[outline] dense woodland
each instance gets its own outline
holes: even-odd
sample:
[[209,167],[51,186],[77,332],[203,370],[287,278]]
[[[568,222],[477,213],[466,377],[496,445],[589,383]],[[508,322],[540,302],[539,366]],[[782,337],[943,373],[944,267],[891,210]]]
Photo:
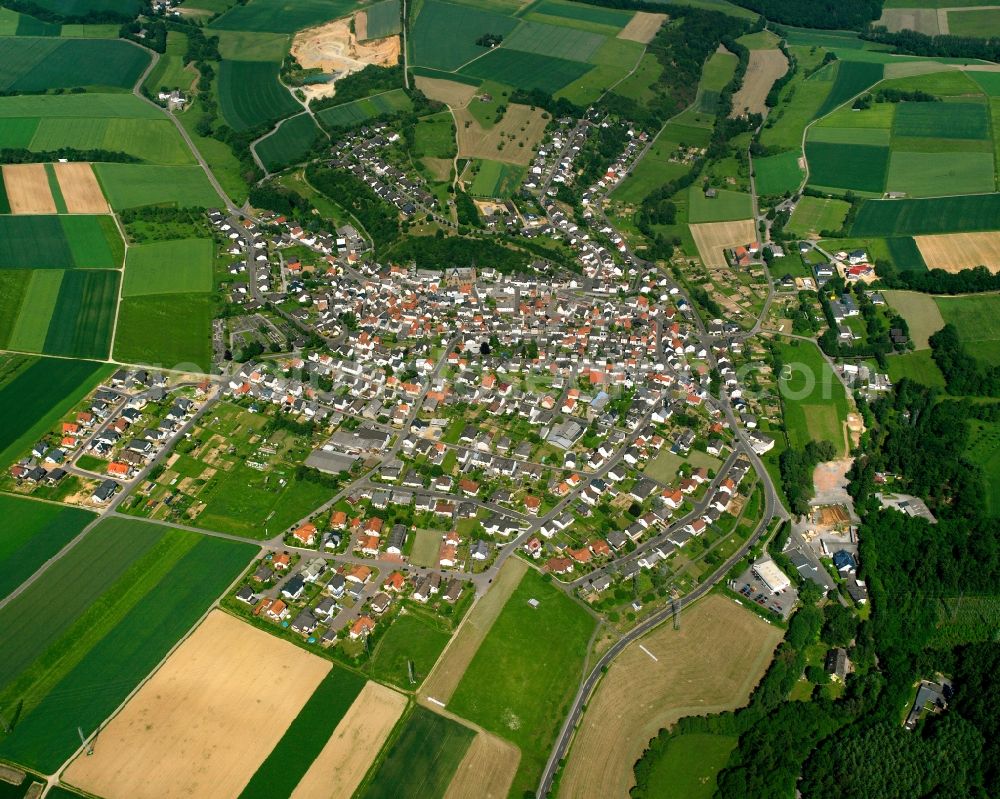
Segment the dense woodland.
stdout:
[[983,364],[966,351],[959,337],[957,329],[951,324],[947,324],[929,338],[933,358],[944,376],[949,393],[957,395],[1000,397],[1000,367]]

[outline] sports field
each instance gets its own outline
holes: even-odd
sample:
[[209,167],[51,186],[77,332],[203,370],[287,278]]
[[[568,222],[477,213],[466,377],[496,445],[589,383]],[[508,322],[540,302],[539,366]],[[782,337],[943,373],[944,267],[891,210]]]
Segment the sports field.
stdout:
[[290,799],[350,799],[360,784],[379,751],[407,707],[407,700],[404,695],[373,682],[367,682],[292,793]]
[[412,108],[412,102],[402,89],[393,89],[377,95],[324,109],[316,113],[322,124],[328,128],[342,127],[347,128],[355,127],[375,117],[395,114]]
[[[50,429],[60,416],[79,401],[102,379],[111,373],[111,366],[91,361],[12,356],[2,364],[4,371],[0,380],[0,417],[6,420],[0,431],[0,466],[5,467],[29,450],[41,435]],[[33,398],[31,402],[25,402],[27,397]]]
[[799,166],[800,153],[796,151],[790,151],[776,155],[754,159],[753,164],[757,192],[762,195],[780,195],[797,190],[803,178],[803,173]]
[[840,230],[849,208],[849,204],[841,200],[802,196],[791,216],[786,228],[795,235],[804,236],[819,236],[822,231]]
[[360,794],[363,799],[423,799],[430,796],[443,796],[475,734],[470,728],[418,706],[403,723],[402,731],[386,752],[383,762],[378,766],[370,781]]
[[0,496],[0,515],[5,521],[5,533],[0,539],[0,600],[7,596],[90,523],[96,519],[96,515],[85,510],[11,496]]
[[124,297],[158,294],[206,292],[212,291],[212,272],[214,245],[211,239],[187,239],[158,242],[131,246],[128,253],[122,293]]
[[848,411],[848,402],[845,388],[830,366],[823,358],[818,347],[811,342],[793,341],[778,344],[784,367],[778,381],[788,438],[791,447],[802,448],[811,440],[830,441],[841,455],[847,454],[844,427]]
[[[581,676],[589,641],[595,625],[593,618],[576,602],[544,580],[538,572],[529,569],[522,578],[484,639],[448,704],[449,710],[516,744],[521,749],[522,757],[512,791],[517,794],[536,787],[548,754]],[[538,608],[528,605],[530,598],[538,601]],[[491,690],[481,690],[488,684]]]
[[[240,794],[242,788],[295,725],[313,698],[322,692],[326,699],[339,699],[337,692],[327,697],[326,683],[332,673],[329,662],[215,609],[102,731],[92,756],[79,756],[66,771],[66,782],[100,796],[158,799],[252,795],[251,785]],[[315,745],[321,724],[314,729],[297,729],[303,751]],[[335,709],[331,707],[331,725],[336,725]],[[248,727],[255,731],[251,737],[242,734]],[[336,668],[337,678],[348,673]],[[195,756],[198,768],[189,768]],[[349,682],[361,679],[349,674]]]
[[292,33],[344,16],[354,10],[359,4],[351,0],[251,0],[244,4],[236,4],[226,13],[212,22],[211,27],[216,29],[227,30],[284,33]]
[[258,142],[255,146],[256,153],[268,171],[275,171],[304,160],[319,139],[325,138],[310,114],[302,113],[283,122],[275,132]]
[[79,747],[78,725],[88,734],[107,717],[248,564],[256,548],[131,520],[107,519],[0,612],[4,652],[18,652],[0,664],[0,696],[5,707],[24,699],[22,714],[14,732],[0,741],[0,756],[50,773]]
[[630,644],[613,662],[590,699],[575,738],[562,776],[561,789],[567,795],[584,799],[627,795],[634,782],[632,767],[652,737],[662,728],[672,725],[680,716],[713,713],[742,706],[763,674],[783,632],[719,594],[711,594],[687,610],[681,629],[676,631],[670,623],[662,625],[640,640]]
[[124,246],[111,217],[77,215],[73,216],[42,215],[38,216],[0,216],[0,269],[112,269],[120,267]]
[[182,367],[207,373],[212,364],[211,325],[214,314],[213,298],[208,294],[193,293],[179,294],[172,293],[125,297],[120,304],[117,330],[115,338],[114,357],[122,362],[156,365],[166,368]]
[[221,205],[221,200],[209,182],[200,166],[165,166],[111,163],[94,164],[94,169],[102,188],[112,207],[117,211],[149,205],[172,205],[178,207],[215,207]]
[[934,297],[935,301],[945,322],[956,326],[960,338],[967,351],[977,359],[991,365],[1000,365],[1000,294],[990,293],[957,297]]
[[475,41],[487,32],[507,37],[518,24],[517,20],[505,14],[485,9],[445,2],[441,0],[424,0],[415,18],[411,20],[411,30],[408,38],[411,64],[449,71],[455,70],[472,59],[490,52],[487,48],[477,45]]
[[295,113],[302,108],[287,90],[278,81],[279,64],[275,62],[224,60],[219,64],[218,84],[219,108],[226,122],[236,131],[245,131]]
[[131,88],[149,63],[150,55],[141,48],[120,40],[15,37],[5,39],[0,50],[0,91],[32,92],[79,87],[111,87],[121,89]]
[[993,230],[1000,215],[1000,194],[987,194],[927,199],[911,199],[878,201],[872,200],[864,202],[851,229],[851,236],[894,236]]

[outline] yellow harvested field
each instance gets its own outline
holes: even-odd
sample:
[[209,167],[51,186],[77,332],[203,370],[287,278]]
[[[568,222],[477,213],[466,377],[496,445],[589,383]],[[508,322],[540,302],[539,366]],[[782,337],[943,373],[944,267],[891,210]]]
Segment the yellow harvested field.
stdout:
[[407,706],[407,697],[375,682],[368,682],[359,694],[292,794],[290,799],[350,799]]
[[929,337],[944,326],[944,320],[937,304],[931,295],[913,291],[897,290],[883,290],[883,294],[889,306],[895,310],[906,320],[915,349],[929,349]]
[[513,103],[508,106],[503,119],[488,130],[484,129],[466,107],[453,110],[456,123],[459,158],[483,158],[521,165],[529,164],[542,138],[548,121],[546,112],[538,106],[534,110],[529,106]]
[[330,669],[332,664],[216,609],[150,678],[99,734],[93,756],[79,756],[64,773],[65,782],[107,799],[236,799]]
[[517,747],[510,743],[484,732],[479,731],[462,760],[445,794],[444,799],[501,799],[507,797],[520,760],[520,753]]
[[926,264],[929,269],[939,268],[951,273],[982,265],[994,273],[1000,272],[1000,232],[961,233],[918,236],[913,237]]
[[784,75],[788,68],[788,63],[784,53],[777,49],[750,50],[749,62],[742,85],[733,97],[731,116],[741,116],[747,113],[766,113],[765,100],[772,86],[777,79]]
[[625,27],[619,33],[617,38],[647,44],[651,41],[667,18],[667,14],[644,12],[640,11],[636,13]]
[[683,716],[718,712],[743,706],[766,669],[783,632],[724,596],[711,594],[684,612],[680,631],[667,622],[643,638],[630,644],[612,663],[590,700],[572,745],[561,783],[560,796],[576,799],[627,797],[634,783],[633,766],[651,738]]
[[476,94],[476,87],[450,80],[417,76],[415,80],[416,87],[430,99],[444,103],[452,108],[465,107]]
[[710,267],[721,268],[728,266],[724,253],[725,249],[740,245],[745,245],[756,240],[757,236],[753,220],[701,223],[688,225],[704,265]]
[[4,185],[12,214],[55,214],[57,210],[49,185],[45,165],[32,163],[29,164],[3,165],[2,170]]
[[507,559],[488,592],[476,601],[426,680],[421,696],[434,698],[444,705],[450,700],[468,666],[508,599],[516,588],[527,569],[527,564],[519,558],[513,557]]
[[90,164],[81,162],[53,163],[54,170],[68,213],[95,214],[108,214],[108,206]]

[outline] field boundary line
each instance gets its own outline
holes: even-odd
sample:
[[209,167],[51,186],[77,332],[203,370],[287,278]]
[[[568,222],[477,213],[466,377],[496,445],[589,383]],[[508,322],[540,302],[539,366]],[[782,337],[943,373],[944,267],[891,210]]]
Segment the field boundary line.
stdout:
[[[237,576],[211,604],[186,633],[177,641],[154,667],[133,689],[114,711],[102,721],[97,727],[63,764],[49,777],[59,777],[80,754],[84,750],[99,737],[100,732],[119,714],[142,688],[161,670],[164,665],[180,646],[188,640],[214,610],[226,611],[220,607],[220,601],[241,582],[246,572],[245,566]],[[253,556],[251,563],[263,553],[265,547],[261,547],[261,551]],[[243,620],[233,615],[241,623],[246,624]]]
[[108,362],[112,361],[116,342],[117,329],[119,322],[121,305],[123,297],[125,278],[126,280],[126,267],[130,245],[124,229],[119,220],[116,213],[112,210],[111,216],[121,237],[124,244],[124,254],[120,271],[121,277],[119,283],[116,301],[115,314],[114,322],[111,331],[108,355]]

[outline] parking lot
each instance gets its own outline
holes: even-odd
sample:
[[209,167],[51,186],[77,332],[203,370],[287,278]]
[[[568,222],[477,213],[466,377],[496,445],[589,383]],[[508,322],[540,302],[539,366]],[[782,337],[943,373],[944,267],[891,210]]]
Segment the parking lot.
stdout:
[[773,592],[759,579],[755,576],[752,569],[748,569],[733,582],[732,588],[743,596],[745,601],[754,602],[760,606],[778,614],[784,619],[788,619],[797,600],[797,589],[792,585],[777,593]]

